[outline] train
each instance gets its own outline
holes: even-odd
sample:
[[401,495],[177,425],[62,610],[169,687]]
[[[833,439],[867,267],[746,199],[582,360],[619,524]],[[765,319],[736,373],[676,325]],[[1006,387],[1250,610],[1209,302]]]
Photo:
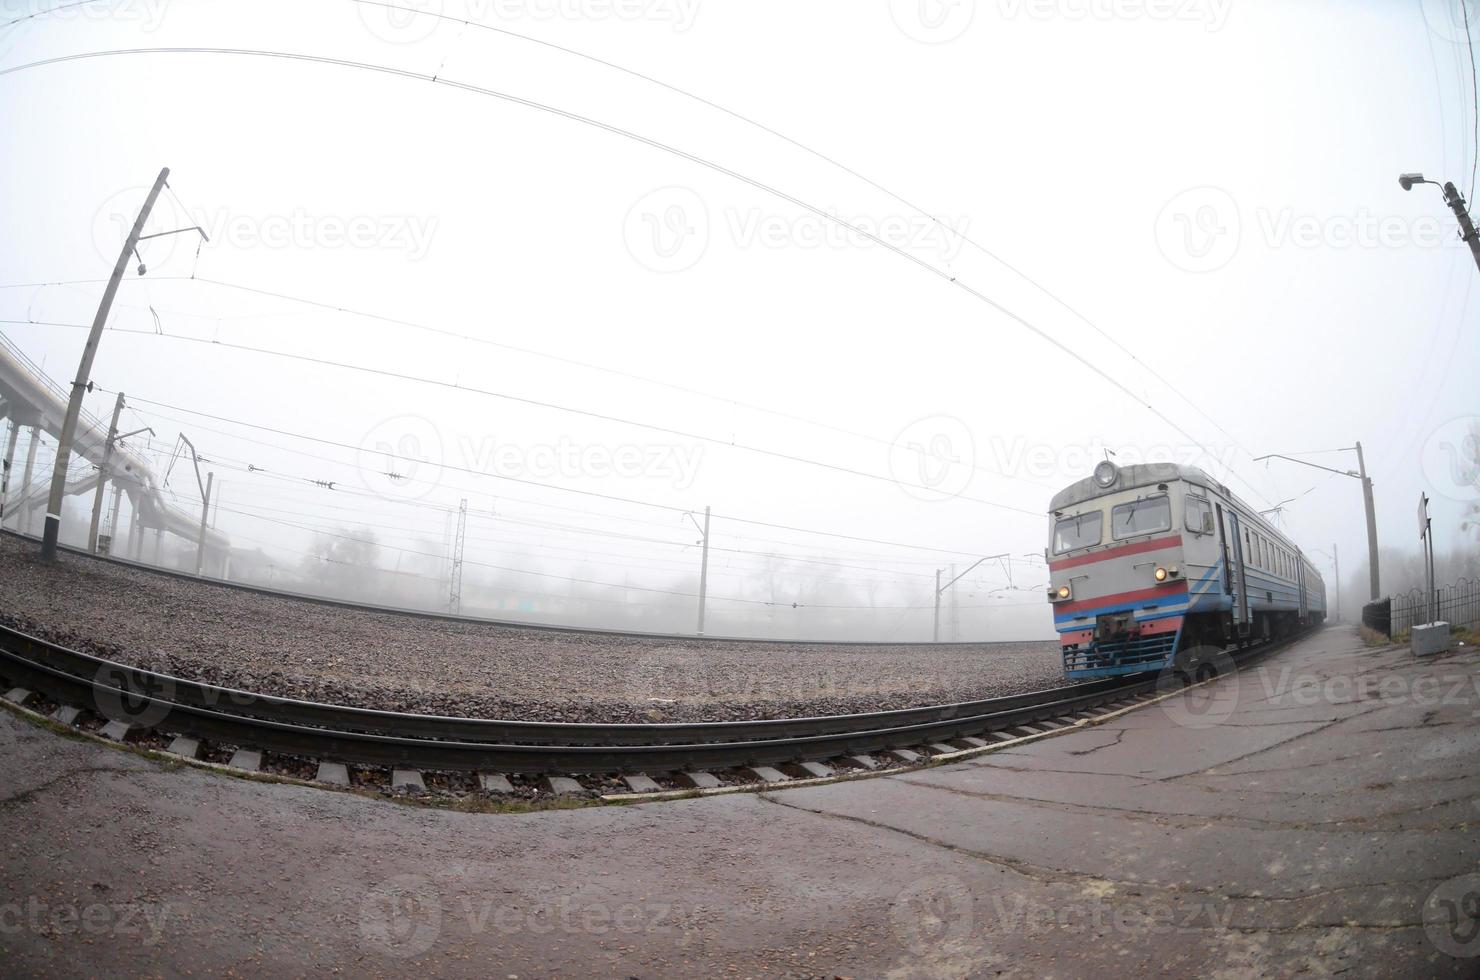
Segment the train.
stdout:
[[1208,652],[1256,644],[1320,625],[1327,611],[1324,579],[1298,546],[1216,480],[1197,467],[1168,463],[1119,465],[1106,458],[1087,476],[1056,493],[1049,506],[1049,598],[1068,679],[1088,679],[1170,669],[1193,671],[1208,660]]

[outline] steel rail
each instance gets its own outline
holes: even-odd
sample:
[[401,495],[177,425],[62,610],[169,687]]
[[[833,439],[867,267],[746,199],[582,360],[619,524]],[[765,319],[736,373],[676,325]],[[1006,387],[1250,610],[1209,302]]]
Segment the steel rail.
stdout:
[[647,772],[774,763],[877,751],[1003,730],[1080,711],[1155,689],[1156,679],[1103,681],[980,701],[862,714],[738,722],[620,725],[499,721],[406,714],[305,702],[216,687],[135,668],[76,651],[9,628],[0,628],[0,670],[15,682],[64,703],[86,704],[102,715],[137,724],[300,756],[349,762],[443,770],[594,773]]
[[503,720],[419,714],[313,702],[213,685],[144,669],[74,650],[0,625],[0,654],[13,663],[19,659],[79,678],[91,678],[110,690],[110,698],[146,699],[309,727],[474,742],[513,742],[543,745],[630,745],[741,741],[832,734],[875,728],[917,725],[1034,707],[1079,696],[1122,691],[1126,682],[1114,678],[981,700],[863,713],[722,722],[652,723],[598,723]]

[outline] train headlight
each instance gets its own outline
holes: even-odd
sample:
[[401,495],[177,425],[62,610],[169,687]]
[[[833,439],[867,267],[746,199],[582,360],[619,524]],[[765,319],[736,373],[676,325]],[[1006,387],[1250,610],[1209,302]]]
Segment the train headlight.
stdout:
[[1167,568],[1158,566],[1155,570],[1154,575],[1157,582],[1165,582],[1168,576]]
[[1049,588],[1049,595],[1050,601],[1060,601],[1069,599],[1072,593],[1069,585],[1064,585],[1056,588]]
[[1095,466],[1093,476],[1095,483],[1100,487],[1106,489],[1114,485],[1118,477],[1118,470],[1115,464],[1108,459],[1102,461]]

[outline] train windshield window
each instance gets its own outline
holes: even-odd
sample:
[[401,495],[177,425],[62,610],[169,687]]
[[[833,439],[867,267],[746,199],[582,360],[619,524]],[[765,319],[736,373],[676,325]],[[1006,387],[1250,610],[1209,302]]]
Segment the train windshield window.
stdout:
[[1115,506],[1112,510],[1112,537],[1119,539],[1171,529],[1171,513],[1169,499],[1163,494]]
[[1054,529],[1054,552],[1062,553],[1099,544],[1101,540],[1103,514],[1099,510],[1061,519],[1056,522]]
[[1206,500],[1189,496],[1186,500],[1185,509],[1185,526],[1188,531],[1195,534],[1203,534],[1212,533],[1213,526],[1211,505]]

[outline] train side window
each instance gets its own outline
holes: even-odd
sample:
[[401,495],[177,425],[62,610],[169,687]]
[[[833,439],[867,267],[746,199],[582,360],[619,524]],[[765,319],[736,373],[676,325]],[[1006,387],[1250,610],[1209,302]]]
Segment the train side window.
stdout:
[[1185,529],[1189,532],[1195,534],[1211,534],[1213,530],[1213,517],[1211,507],[1207,500],[1201,498],[1187,497],[1185,507]]

